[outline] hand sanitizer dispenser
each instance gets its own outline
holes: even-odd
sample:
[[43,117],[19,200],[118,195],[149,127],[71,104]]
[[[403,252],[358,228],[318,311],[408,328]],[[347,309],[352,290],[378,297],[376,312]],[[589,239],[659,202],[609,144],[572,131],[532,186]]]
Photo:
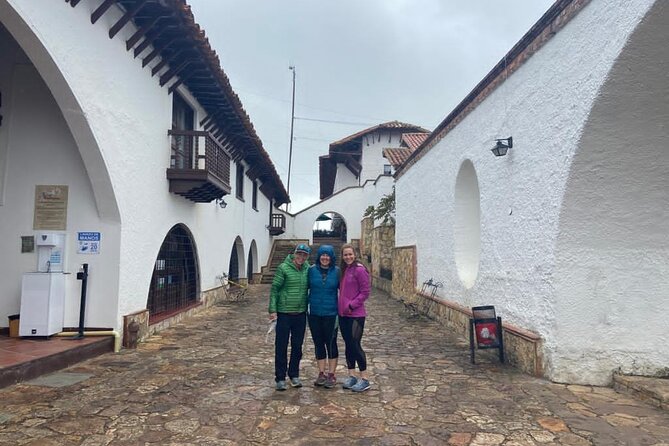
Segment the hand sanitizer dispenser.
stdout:
[[22,279],[19,336],[48,336],[62,331],[64,322],[65,282],[65,274],[63,273],[66,235],[62,233],[37,233],[35,237],[35,244],[37,248],[38,258],[37,272],[30,272],[24,273]]
[[61,272],[63,271],[65,248],[65,234],[49,233],[41,233],[36,235],[36,244],[38,252],[38,259],[37,272]]

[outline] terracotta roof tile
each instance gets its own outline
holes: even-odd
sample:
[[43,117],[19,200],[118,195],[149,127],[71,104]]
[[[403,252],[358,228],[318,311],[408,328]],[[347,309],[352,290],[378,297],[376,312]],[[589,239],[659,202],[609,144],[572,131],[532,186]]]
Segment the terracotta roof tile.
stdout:
[[368,128],[335,142],[331,143],[329,147],[337,146],[351,141],[361,137],[367,134],[375,131],[381,129],[405,129],[416,132],[430,132],[422,127],[398,121],[391,121]]
[[383,151],[383,157],[389,160],[394,169],[402,164],[410,156],[414,149],[406,148],[384,148]]
[[420,132],[422,133],[403,133],[401,140],[401,145],[405,146],[413,151],[417,149],[428,137],[431,133],[426,133]]

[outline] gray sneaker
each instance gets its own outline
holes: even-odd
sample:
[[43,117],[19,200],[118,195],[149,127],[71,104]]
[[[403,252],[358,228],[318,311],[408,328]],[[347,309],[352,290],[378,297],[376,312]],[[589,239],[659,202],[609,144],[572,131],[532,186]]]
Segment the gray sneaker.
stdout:
[[368,380],[366,379],[361,379],[350,389],[354,392],[363,392],[369,389],[370,388],[370,384]]
[[346,389],[351,389],[357,382],[358,381],[356,377],[354,376],[350,376],[344,380],[343,384],[343,388]]
[[314,383],[315,386],[324,386],[326,383],[327,379],[325,373],[321,372],[320,372],[317,378]]
[[295,388],[302,387],[303,384],[302,383],[299,377],[293,377],[295,378],[290,378],[290,382],[291,386]]
[[276,390],[279,391],[283,391],[287,390],[287,388],[286,381],[282,380],[276,382]]
[[331,389],[335,387],[337,382],[334,374],[328,374],[324,387],[328,389]]

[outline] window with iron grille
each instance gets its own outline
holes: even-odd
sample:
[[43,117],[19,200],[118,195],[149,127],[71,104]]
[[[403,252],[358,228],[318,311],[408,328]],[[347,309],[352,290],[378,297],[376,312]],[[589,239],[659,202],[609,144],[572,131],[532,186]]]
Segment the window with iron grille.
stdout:
[[197,263],[195,257],[195,252],[191,237],[183,225],[176,225],[171,229],[163,242],[154,266],[151,282],[147,307],[150,314],[150,323],[154,323],[180,311],[185,308],[189,307],[197,302],[198,280]]
[[252,207],[254,210],[258,210],[257,202],[258,192],[258,186],[256,181],[253,181],[252,196]]
[[236,194],[237,198],[243,200],[244,196],[243,185],[244,187],[244,168],[242,164],[238,162],[236,169]]

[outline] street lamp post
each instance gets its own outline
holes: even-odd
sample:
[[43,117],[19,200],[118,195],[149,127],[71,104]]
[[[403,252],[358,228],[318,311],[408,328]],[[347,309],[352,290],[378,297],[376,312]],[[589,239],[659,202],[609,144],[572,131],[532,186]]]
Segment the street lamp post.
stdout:
[[[288,173],[287,186],[287,190],[288,196],[290,193],[290,185],[291,173],[292,157],[293,141],[294,121],[295,99],[295,89],[296,71],[295,66],[289,66],[289,68],[292,72],[292,94],[291,127],[290,132],[289,155]],[[289,203],[286,203],[286,211],[288,212],[289,207]]]

